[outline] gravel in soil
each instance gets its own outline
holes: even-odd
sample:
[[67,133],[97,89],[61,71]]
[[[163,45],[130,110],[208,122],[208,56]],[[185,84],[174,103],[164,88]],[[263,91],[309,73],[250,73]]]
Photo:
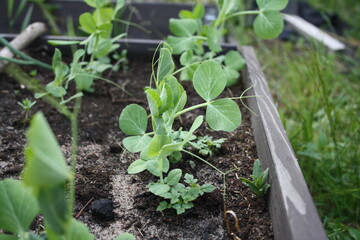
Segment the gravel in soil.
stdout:
[[[130,232],[136,235],[138,239],[181,239],[186,240],[199,239],[232,239],[227,232],[224,220],[223,181],[222,176],[209,166],[187,155],[183,155],[184,161],[177,165],[185,172],[193,174],[201,183],[211,183],[217,187],[216,191],[204,195],[195,201],[195,207],[180,216],[173,210],[159,212],[155,210],[161,199],[151,194],[145,186],[156,179],[149,173],[127,175],[126,170],[132,161],[136,160],[137,156],[124,151],[121,142],[125,136],[118,128],[118,118],[123,108],[130,103],[136,103],[147,108],[143,88],[148,85],[151,72],[151,64],[140,59],[130,59],[128,72],[109,73],[107,77],[130,91],[130,95],[101,81],[96,81],[94,87],[95,93],[85,93],[79,120],[79,149],[76,178],[76,214],[85,206],[78,219],[87,224],[98,239],[112,239],[121,232]],[[240,230],[235,229],[233,218],[229,217],[230,230],[243,240],[262,239],[274,239],[266,198],[256,197],[238,178],[243,177],[249,178],[256,155],[256,147],[251,127],[249,111],[242,106],[243,123],[235,132],[214,132],[205,125],[195,132],[198,136],[209,135],[215,139],[227,138],[219,152],[205,159],[223,171],[236,170],[228,174],[226,180],[226,209],[235,212],[239,220]],[[4,74],[0,74],[0,179],[11,177],[20,178],[24,162],[23,149],[26,143],[25,134],[28,123],[22,109],[17,103],[27,97],[33,100],[33,95],[15,81]],[[31,112],[43,111],[59,142],[66,157],[69,158],[70,150],[70,128],[68,120],[39,99]],[[204,109],[198,109],[183,116],[174,124],[187,130],[198,114],[204,114]],[[188,81],[183,84],[188,93],[188,106],[201,102]],[[40,69],[36,78],[44,82],[53,80],[53,74]],[[225,91],[224,96],[240,95],[243,90],[239,85]],[[38,53],[47,61],[51,58]],[[30,72],[32,68],[24,67],[25,71]]]

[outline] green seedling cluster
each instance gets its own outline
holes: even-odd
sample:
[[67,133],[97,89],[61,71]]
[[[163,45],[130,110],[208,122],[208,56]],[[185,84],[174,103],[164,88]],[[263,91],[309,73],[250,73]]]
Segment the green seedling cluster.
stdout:
[[[220,38],[226,32],[225,25],[226,20],[240,15],[257,14],[254,24],[255,33],[264,38],[275,37],[282,31],[283,23],[279,11],[285,7],[287,0],[256,0],[260,10],[252,11],[238,11],[238,2],[234,0],[224,0],[218,2],[219,16],[209,25],[203,25],[201,19],[204,14],[204,7],[198,4],[193,11],[182,11],[179,19],[170,19],[170,30],[176,36],[169,36],[159,51],[159,59],[152,64],[157,66],[157,72],[153,71],[149,86],[144,89],[148,103],[149,113],[140,105],[130,104],[123,110],[119,118],[120,129],[129,136],[122,141],[128,151],[139,154],[139,158],[128,167],[128,173],[133,174],[148,171],[159,179],[147,185],[150,192],[164,198],[156,210],[161,211],[172,207],[180,215],[193,206],[193,201],[205,193],[211,192],[216,188],[210,184],[199,184],[196,178],[178,168],[172,169],[171,163],[181,161],[183,154],[187,154],[208,164],[225,177],[228,172],[224,172],[200,157],[186,150],[186,146],[190,144],[199,148],[202,153],[211,155],[215,148],[219,148],[222,140],[198,139],[194,132],[205,122],[214,131],[233,131],[241,124],[241,113],[236,101],[243,97],[219,98],[225,87],[234,84],[239,76],[238,72],[245,64],[244,60],[235,50],[222,55],[217,55],[221,50]],[[71,65],[63,64],[61,51],[56,49],[50,67],[25,56],[24,60],[53,70],[55,77],[44,89],[36,85],[30,86],[31,90],[36,90],[36,97],[45,99],[71,120],[71,132],[72,138],[70,171],[56,139],[43,115],[39,113],[34,116],[26,135],[28,144],[25,153],[26,162],[22,181],[8,179],[0,181],[0,228],[7,232],[0,234],[0,239],[47,239],[52,240],[95,239],[85,226],[73,218],[75,165],[77,152],[77,120],[80,109],[83,91],[93,92],[92,86],[94,79],[102,79],[101,74],[112,67],[109,55],[115,52],[120,46],[115,42],[126,35],[121,34],[112,39],[113,21],[126,2],[118,0],[114,9],[107,0],[84,0],[95,11],[85,13],[80,16],[80,28],[90,36],[84,41],[51,41],[56,45],[81,44],[85,48],[75,51]],[[255,161],[252,181],[243,179],[258,195],[265,194],[269,186],[266,182],[268,174],[268,169],[262,172],[259,161]],[[177,79],[178,72],[181,79],[191,80],[196,92],[204,101],[202,103],[185,108],[187,101],[187,93]],[[189,129],[175,128],[174,123],[181,115],[199,108],[206,108],[206,114],[197,116]],[[44,216],[44,229],[40,232],[31,232],[28,228],[38,213]],[[75,82],[77,92],[72,96],[66,97],[71,80]],[[182,68],[176,70],[172,55],[179,55]],[[118,236],[115,240],[133,240],[134,236],[125,233]],[[74,108],[67,108],[67,102],[75,100]],[[31,107],[31,102],[23,102],[24,106]],[[204,42],[208,45],[210,51],[205,51]],[[116,59],[120,64],[122,59]]]
[[[158,210],[163,210],[167,208],[176,208],[178,215],[193,206],[192,201],[204,193],[214,190],[213,185],[191,185],[187,187],[179,183],[182,173],[180,169],[171,170],[170,163],[181,161],[183,151],[205,162],[205,160],[185,150],[185,146],[198,138],[193,133],[204,123],[204,116],[198,116],[188,131],[173,128],[175,119],[183,114],[198,108],[205,107],[206,113],[205,120],[212,130],[233,131],[240,125],[241,121],[240,109],[234,100],[241,100],[241,97],[217,99],[227,86],[234,84],[240,76],[239,72],[246,64],[240,54],[235,51],[230,51],[225,55],[215,55],[222,50],[220,41],[225,31],[225,23],[227,19],[240,15],[251,14],[257,14],[254,24],[255,33],[264,38],[275,38],[283,29],[283,20],[279,11],[286,7],[287,0],[258,0],[259,11],[238,11],[240,5],[234,0],[218,1],[219,15],[210,25],[204,25],[201,20],[204,15],[204,6],[200,4],[196,5],[192,11],[180,11],[180,19],[170,19],[169,26],[171,32],[176,36],[168,36],[166,41],[160,50],[157,62],[157,72],[152,74],[149,86],[145,88],[150,114],[142,107],[136,104],[130,104],[122,112],[119,118],[120,129],[126,134],[131,135],[123,140],[123,144],[128,151],[135,153],[140,152],[140,157],[129,166],[128,173],[133,174],[147,170],[160,180],[147,186],[152,193],[170,200],[161,202]],[[195,90],[205,102],[184,109],[188,96],[176,77],[179,72],[181,80],[191,80]],[[180,54],[181,68],[176,71],[172,56]],[[148,118],[150,118],[152,132],[146,132],[148,128]],[[176,182],[168,181],[171,172],[171,180],[176,172]],[[225,177],[225,173],[208,163],[210,165]],[[208,45],[209,51],[205,52],[204,43]],[[188,181],[193,176],[186,175]]]
[[[227,31],[225,25],[226,21],[237,16],[250,14],[257,15],[253,24],[254,30],[258,36],[267,39],[276,37],[282,32],[283,26],[283,19],[280,11],[286,7],[288,0],[256,0],[259,10],[249,11],[240,11],[241,1],[231,0],[225,0],[223,1],[217,1],[218,5],[219,13],[218,17],[209,24],[203,24],[202,19],[206,10],[203,5],[197,4],[192,11],[184,10],[179,13],[180,19],[170,19],[169,26],[172,35],[167,37],[167,42],[173,49],[173,54],[181,54],[180,63],[184,68],[179,79],[184,80],[191,80],[194,72],[201,62],[207,59],[213,59],[222,65],[227,75],[227,87],[235,84],[240,75],[239,72],[246,64],[245,60],[235,51],[230,51],[224,55],[218,55],[222,50],[221,43],[221,39]],[[206,51],[203,45],[205,42],[208,47]]]
[[22,107],[25,112],[29,112],[32,107],[36,104],[36,101],[32,101],[27,98],[25,99],[21,102],[18,102],[18,104]]
[[167,177],[164,180],[162,186],[160,182],[155,183],[151,183],[147,186],[151,192],[157,195],[162,197],[167,200],[161,202],[156,210],[161,211],[170,208],[176,209],[177,214],[181,214],[185,212],[185,210],[192,208],[194,206],[192,202],[194,200],[205,193],[212,192],[216,188],[210,184],[206,184],[200,185],[196,182],[199,181],[191,175],[186,173],[184,177],[184,182],[188,185],[186,186],[179,182],[181,178],[182,174],[182,169],[174,169],[169,172]]
[[[148,125],[148,114],[144,108],[136,104],[130,104],[123,110],[119,118],[119,127],[125,134],[132,135],[123,139],[123,143],[126,149],[131,152],[140,152],[140,158],[132,163],[128,168],[128,172],[132,174],[138,173],[146,170],[160,178],[158,182],[148,185],[150,191],[158,195],[168,192],[172,187],[176,192],[181,189],[174,189],[173,185],[164,179],[164,174],[169,174],[170,166],[170,162],[181,159],[181,152],[190,153],[185,150],[185,146],[197,138],[193,133],[201,126],[204,121],[204,116],[200,115],[193,122],[191,128],[187,131],[181,129],[174,129],[173,125],[176,118],[183,114],[198,108],[202,107],[206,108],[206,113],[205,120],[213,130],[233,131],[241,124],[241,115],[239,106],[233,101],[241,97],[216,99],[225,89],[227,80],[225,72],[219,64],[212,60],[207,60],[200,64],[193,76],[192,80],[196,92],[201,96],[204,101],[203,103],[185,108],[187,100],[187,95],[185,90],[175,77],[174,65],[171,54],[171,48],[166,44],[160,50],[157,72],[152,75],[152,83],[154,88],[146,87],[145,91],[150,110],[150,119],[152,128],[152,132],[146,132]],[[177,212],[179,213],[192,204],[188,203]],[[189,199],[193,200],[201,194],[194,194]],[[184,194],[188,191],[183,189]],[[163,209],[163,205],[158,209]]]
[[214,140],[213,141],[213,137],[207,135],[203,137],[198,137],[197,141],[195,142],[190,142],[190,143],[194,148],[198,149],[200,154],[205,156],[207,155],[211,156],[221,148],[221,145],[225,142],[226,138],[222,138]]
[[271,184],[267,184],[267,182],[269,170],[268,167],[266,170],[262,171],[261,164],[259,159],[257,159],[254,163],[252,175],[251,176],[252,180],[247,179],[245,178],[241,178],[241,181],[245,184],[258,196],[264,196],[267,192],[267,191]]
[[22,102],[18,102],[19,105],[21,106],[25,113],[25,119],[23,120],[27,121],[28,119],[29,112],[31,109],[36,103],[36,101],[32,101],[27,98],[25,100],[24,98]]
[[[66,185],[69,180],[74,177],[69,170],[59,145],[45,118],[41,113],[36,113],[33,118],[26,134],[27,140],[27,146],[25,152],[25,167],[23,173],[23,181],[11,179],[7,179],[0,181],[0,228],[8,232],[6,233],[0,233],[0,239],[15,240],[58,240],[62,239],[71,240],[92,240],[96,238],[90,233],[85,225],[72,217],[72,206],[67,199]],[[29,229],[36,216],[41,213],[44,217],[44,228],[39,232],[34,232]],[[121,234],[114,240],[136,239],[126,234]]]

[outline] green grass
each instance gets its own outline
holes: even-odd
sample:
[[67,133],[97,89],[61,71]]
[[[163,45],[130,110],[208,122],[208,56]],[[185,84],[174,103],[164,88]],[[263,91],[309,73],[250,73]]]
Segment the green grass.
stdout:
[[321,47],[302,42],[296,44],[273,41],[259,41],[257,53],[269,82],[270,88],[278,105],[279,111],[291,142],[297,156],[308,185],[323,221],[328,235],[330,239],[360,239],[360,154],[359,150],[360,136],[360,83],[360,64],[353,59],[339,54],[330,53]]

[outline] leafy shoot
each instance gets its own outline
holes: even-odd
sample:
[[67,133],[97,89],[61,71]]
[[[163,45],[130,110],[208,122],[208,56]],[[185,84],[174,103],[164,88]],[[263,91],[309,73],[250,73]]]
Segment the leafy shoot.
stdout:
[[245,178],[241,178],[241,181],[251,189],[256,195],[261,197],[265,195],[270,186],[271,185],[266,183],[268,178],[268,173],[269,169],[267,168],[266,170],[262,171],[261,164],[259,160],[258,158],[254,163],[253,170],[253,172],[251,176],[252,180],[247,179]]
[[213,137],[207,135],[203,137],[199,137],[196,142],[190,142],[190,143],[194,148],[198,149],[200,154],[205,156],[207,155],[211,156],[215,153],[220,149],[222,144],[224,143],[226,139],[224,138],[213,140]]

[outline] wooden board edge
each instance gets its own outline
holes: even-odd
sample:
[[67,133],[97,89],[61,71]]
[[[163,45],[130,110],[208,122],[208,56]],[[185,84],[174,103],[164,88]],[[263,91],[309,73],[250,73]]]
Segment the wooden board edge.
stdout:
[[258,154],[259,158],[265,167],[269,167],[270,177],[269,179],[271,186],[269,194],[269,205],[274,231],[275,239],[280,240],[317,240],[328,239],[307,186],[300,168],[270,93],[266,80],[256,56],[253,48],[245,46],[240,49],[247,62],[247,66],[243,73],[243,80],[246,88],[252,87],[249,95],[254,95],[258,97],[250,98],[248,102],[250,108],[257,114],[252,116],[252,122]]

